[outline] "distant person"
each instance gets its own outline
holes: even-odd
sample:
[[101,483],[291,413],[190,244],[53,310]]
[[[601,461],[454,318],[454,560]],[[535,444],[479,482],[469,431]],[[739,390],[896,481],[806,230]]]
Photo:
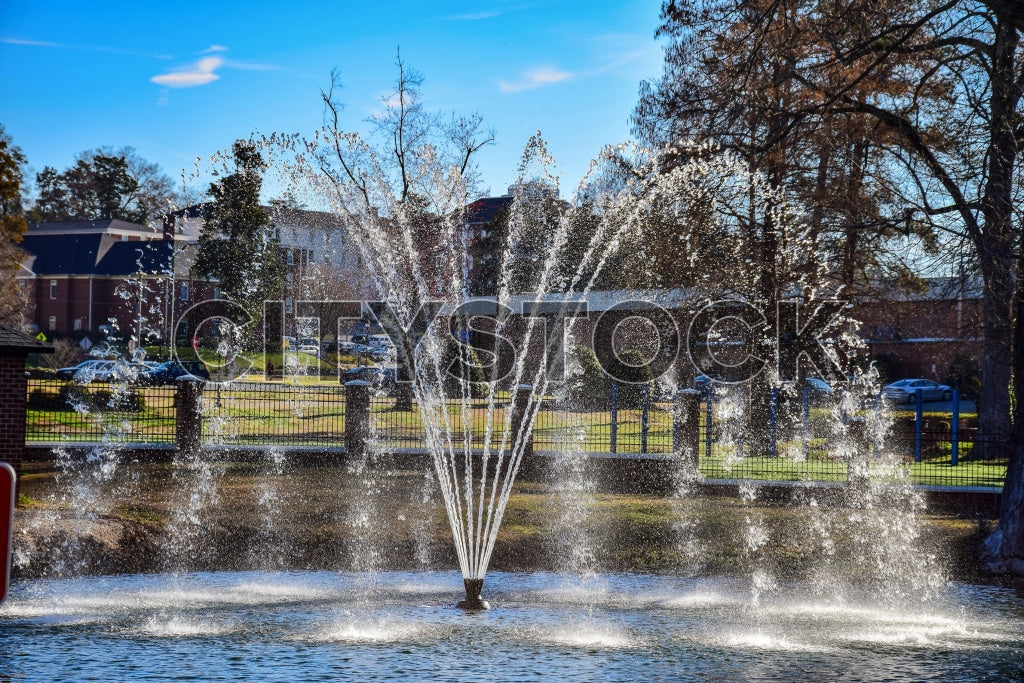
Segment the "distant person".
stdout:
[[265,377],[268,379],[273,379],[276,369],[275,364],[271,361],[267,361],[265,368]]

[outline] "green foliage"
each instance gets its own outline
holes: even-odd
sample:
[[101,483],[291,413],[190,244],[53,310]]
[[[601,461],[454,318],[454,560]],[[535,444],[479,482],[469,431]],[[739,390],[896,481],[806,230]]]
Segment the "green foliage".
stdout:
[[611,379],[603,370],[594,351],[589,346],[579,345],[570,350],[570,367],[576,366],[579,370],[568,378],[566,397],[570,405],[578,409],[602,408],[607,407],[611,390]]
[[945,383],[963,393],[977,397],[981,396],[981,381],[978,371],[978,365],[975,359],[961,354],[956,356],[951,363]]
[[618,384],[618,403],[621,408],[639,408],[642,404],[645,393],[652,390],[651,384],[653,380],[652,372],[645,356],[635,349],[628,349],[618,354],[622,369]]
[[227,296],[239,303],[257,319],[261,315],[263,301],[278,299],[281,295],[286,268],[279,255],[279,238],[273,230],[268,213],[261,207],[259,199],[265,167],[264,160],[253,144],[240,140],[233,145],[235,172],[212,184],[208,190],[213,200],[199,239],[199,248],[193,269],[200,276],[216,279]]
[[488,392],[487,378],[479,357],[474,348],[467,345],[457,343],[454,338],[448,337],[443,344],[439,367],[448,369],[444,390],[448,396],[459,396],[464,390],[462,385],[468,382],[470,396],[474,398],[482,398],[487,396]]
[[21,188],[23,180],[23,170],[26,160],[22,152],[6,134],[2,125],[0,125],[0,323],[16,325],[20,322],[25,309],[23,296],[16,279],[16,274],[23,255],[16,245],[20,242],[27,227],[25,218],[22,214],[21,195]]
[[145,397],[133,388],[122,392],[113,392],[108,389],[91,390],[85,386],[74,384],[65,384],[56,392],[36,388],[30,392],[27,404],[28,409],[44,411],[65,411],[81,407],[91,411],[141,412],[145,409]]
[[130,146],[114,151],[106,147],[81,153],[73,166],[62,172],[48,166],[36,175],[37,199],[30,213],[31,220],[38,222],[53,221],[117,219],[141,224],[166,212],[175,197],[171,180],[161,173],[158,166],[140,158]]

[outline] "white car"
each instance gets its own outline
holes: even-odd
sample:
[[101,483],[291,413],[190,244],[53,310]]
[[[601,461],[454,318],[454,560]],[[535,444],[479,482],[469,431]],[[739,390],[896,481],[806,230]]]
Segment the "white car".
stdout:
[[883,387],[883,397],[898,403],[911,403],[915,401],[916,392],[921,391],[922,401],[951,401],[952,391],[951,387],[926,379],[903,379]]
[[319,358],[320,352],[320,348],[316,345],[309,344],[305,345],[301,345],[296,348],[297,353],[305,353],[313,356]]

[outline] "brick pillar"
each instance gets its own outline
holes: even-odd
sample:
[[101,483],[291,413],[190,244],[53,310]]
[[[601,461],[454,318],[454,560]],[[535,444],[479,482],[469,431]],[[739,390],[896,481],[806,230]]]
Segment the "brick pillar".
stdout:
[[673,419],[673,454],[679,460],[685,474],[695,474],[698,470],[698,457],[700,445],[700,432],[699,428],[700,410],[700,391],[688,388],[680,391],[676,394]]
[[[510,426],[512,439],[516,439],[524,427],[527,416],[527,407],[534,389],[531,385],[521,384],[516,387],[514,393]],[[533,439],[532,428],[525,433],[526,439],[522,457],[523,463],[533,456]]]
[[346,404],[345,411],[345,444],[347,459],[361,459],[365,456],[370,429],[370,383],[362,380],[354,380],[345,383]]
[[175,380],[176,390],[175,399],[176,431],[175,436],[176,444],[179,454],[195,455],[202,449],[203,437],[201,400],[205,385],[204,380],[188,375]]
[[0,356],[0,461],[8,462],[20,479],[22,462],[25,446],[27,390],[27,381],[24,355]]

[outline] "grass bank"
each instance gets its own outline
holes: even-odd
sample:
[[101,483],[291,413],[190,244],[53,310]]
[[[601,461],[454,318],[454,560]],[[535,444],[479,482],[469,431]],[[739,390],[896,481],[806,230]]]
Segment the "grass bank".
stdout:
[[[22,500],[16,515],[16,576],[150,571],[248,569],[436,569],[457,567],[448,520],[432,474],[416,470],[313,466],[284,461],[271,455],[259,462],[219,461],[196,467],[131,462],[130,457],[109,456],[106,463],[84,462],[76,465],[78,476],[69,479],[50,463],[29,463],[21,481]],[[740,575],[762,568],[781,578],[807,578],[829,571],[854,576],[926,571],[958,579],[976,579],[973,559],[977,543],[993,524],[989,519],[932,514],[921,510],[912,491],[871,501],[871,509],[845,503],[827,504],[811,490],[796,490],[786,500],[759,501],[748,486],[739,497],[677,493],[666,495],[587,493],[586,475],[570,485],[550,480],[518,481],[509,502],[491,564],[491,569],[612,572],[639,571],[676,572],[689,575]]]

